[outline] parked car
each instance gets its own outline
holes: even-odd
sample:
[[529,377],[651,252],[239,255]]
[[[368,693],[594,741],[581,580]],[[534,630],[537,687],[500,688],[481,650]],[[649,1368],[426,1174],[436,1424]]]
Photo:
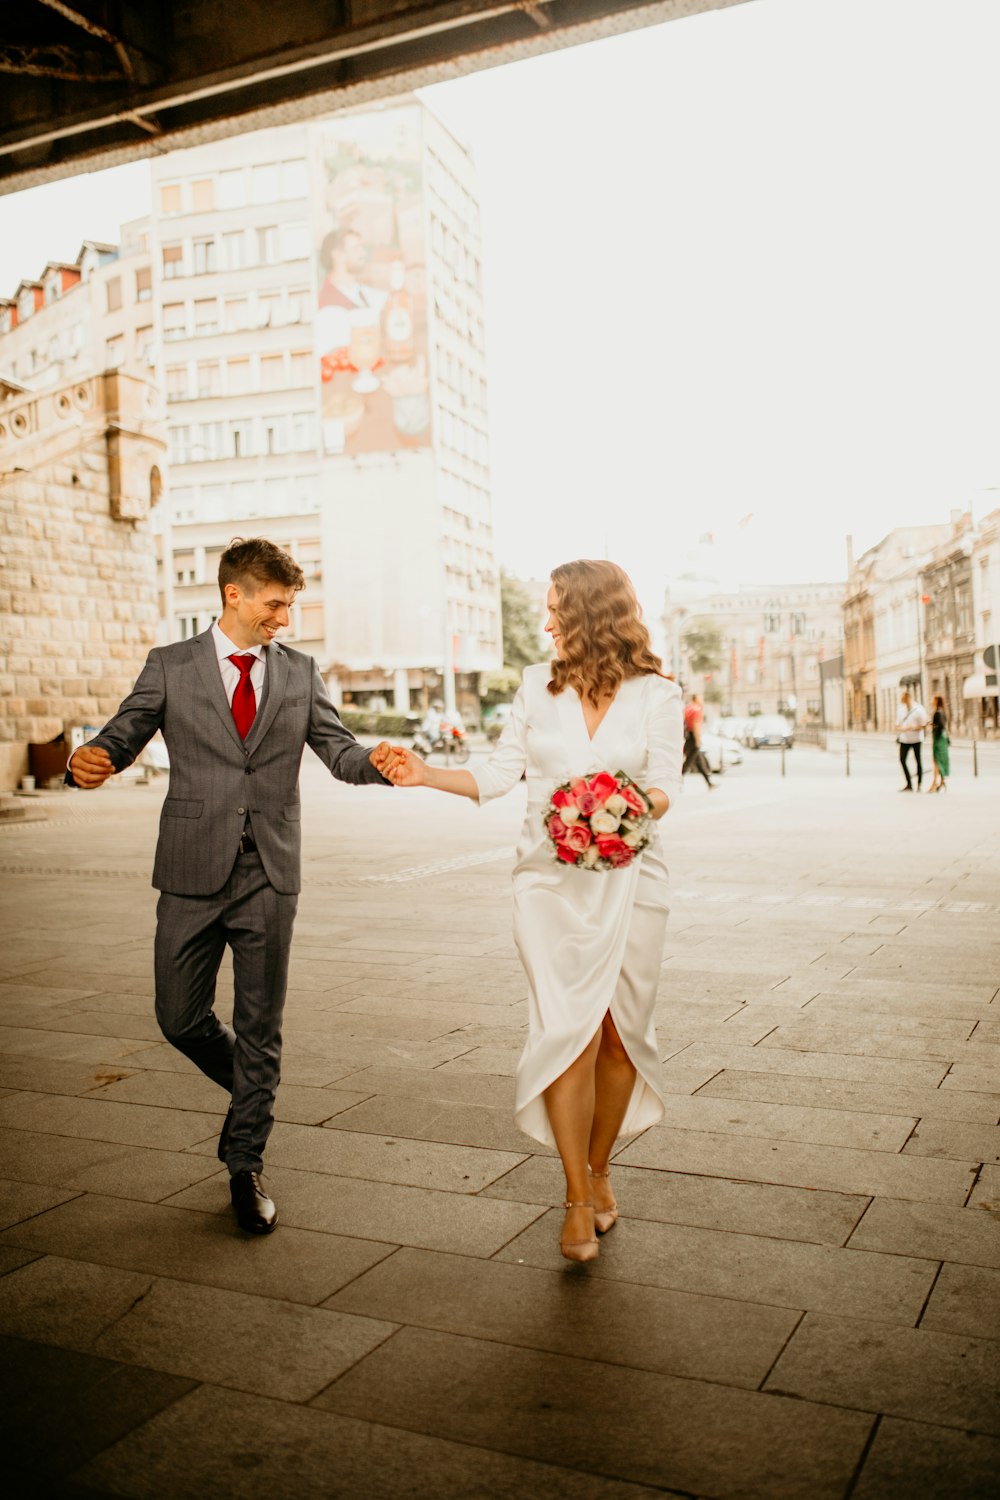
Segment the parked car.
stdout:
[[712,732],[741,744],[745,743],[745,737],[751,723],[749,719],[729,715],[721,717],[712,727]]
[[763,747],[777,747],[792,748],[794,741],[794,731],[792,725],[781,715],[759,715],[749,721],[745,741],[747,748],[756,749]]
[[722,774],[728,767],[741,765],[743,759],[741,746],[734,739],[703,729],[701,739],[701,748],[707,759],[710,770],[715,774]]

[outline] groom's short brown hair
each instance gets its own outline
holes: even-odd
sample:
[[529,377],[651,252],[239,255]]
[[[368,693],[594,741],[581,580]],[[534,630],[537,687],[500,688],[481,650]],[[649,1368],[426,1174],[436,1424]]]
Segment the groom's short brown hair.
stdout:
[[267,539],[258,537],[248,539],[234,538],[220,558],[218,581],[224,607],[226,585],[232,583],[250,591],[251,584],[262,586],[272,582],[299,591],[305,586],[305,577],[302,569],[291,555]]

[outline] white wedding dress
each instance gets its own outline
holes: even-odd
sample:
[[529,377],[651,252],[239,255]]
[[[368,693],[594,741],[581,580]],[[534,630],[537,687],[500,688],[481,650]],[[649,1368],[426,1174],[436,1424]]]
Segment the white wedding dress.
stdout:
[[515,1121],[526,1134],[555,1146],[542,1093],[581,1054],[609,1012],[638,1074],[620,1134],[635,1134],[663,1116],[662,1086],[653,1018],[667,914],[668,880],[658,826],[641,857],[623,869],[595,873],[556,861],[541,816],[557,784],[601,770],[626,772],[640,786],[661,788],[674,804],[681,788],[682,738],[681,693],[675,684],[654,674],[625,680],[591,740],[578,693],[569,687],[556,697],[547,692],[551,666],[545,663],[527,668],[508,723],[489,760],[473,771],[481,804],[511,790],[526,771],[528,802],[513,873],[515,941],[529,982],[529,1035],[515,1075]]

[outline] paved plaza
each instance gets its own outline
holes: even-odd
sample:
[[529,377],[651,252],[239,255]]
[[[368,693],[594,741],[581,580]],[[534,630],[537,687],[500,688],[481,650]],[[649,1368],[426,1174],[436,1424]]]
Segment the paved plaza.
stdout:
[[668,1114],[616,1156],[615,1184],[623,1215],[591,1267],[568,1266],[557,1253],[562,1185],[557,1158],[514,1129],[511,1080],[526,1028],[525,983],[510,940],[509,868],[524,792],[483,808],[430,793],[342,787],[309,758],[303,772],[305,867],[286,1016],[284,1077],[265,1172],[282,1216],[277,1234],[256,1240],[236,1230],[215,1148],[225,1104],[219,1090],[160,1039],[152,1011],[153,845],[166,780],[43,798],[48,820],[0,828],[2,1048],[0,1072],[0,1317],[5,1479],[13,1496],[414,1500],[632,1500],[662,1494],[733,1500],[973,1500],[996,1493],[1000,1435],[1000,774],[973,776],[961,754],[946,795],[901,796],[891,743],[857,757],[849,780],[839,753],[796,747],[781,778],[777,754],[751,754],[712,793],[695,777],[664,825],[674,890],[657,1012]]

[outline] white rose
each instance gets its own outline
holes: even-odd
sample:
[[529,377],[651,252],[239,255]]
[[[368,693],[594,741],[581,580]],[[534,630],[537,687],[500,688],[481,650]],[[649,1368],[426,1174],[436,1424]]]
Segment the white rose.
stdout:
[[557,810],[565,826],[569,827],[579,819],[579,809],[575,806],[569,805]]
[[607,799],[605,806],[606,810],[620,819],[628,810],[628,804],[624,798],[619,794],[615,793]]
[[592,844],[584,851],[583,858],[583,863],[585,867],[592,868],[597,864],[600,856],[596,845]]
[[590,820],[591,829],[596,834],[612,834],[619,830],[620,818],[605,809],[594,813]]
[[644,841],[643,834],[637,831],[633,831],[623,834],[622,839],[623,843],[628,847],[634,849],[638,848]]

